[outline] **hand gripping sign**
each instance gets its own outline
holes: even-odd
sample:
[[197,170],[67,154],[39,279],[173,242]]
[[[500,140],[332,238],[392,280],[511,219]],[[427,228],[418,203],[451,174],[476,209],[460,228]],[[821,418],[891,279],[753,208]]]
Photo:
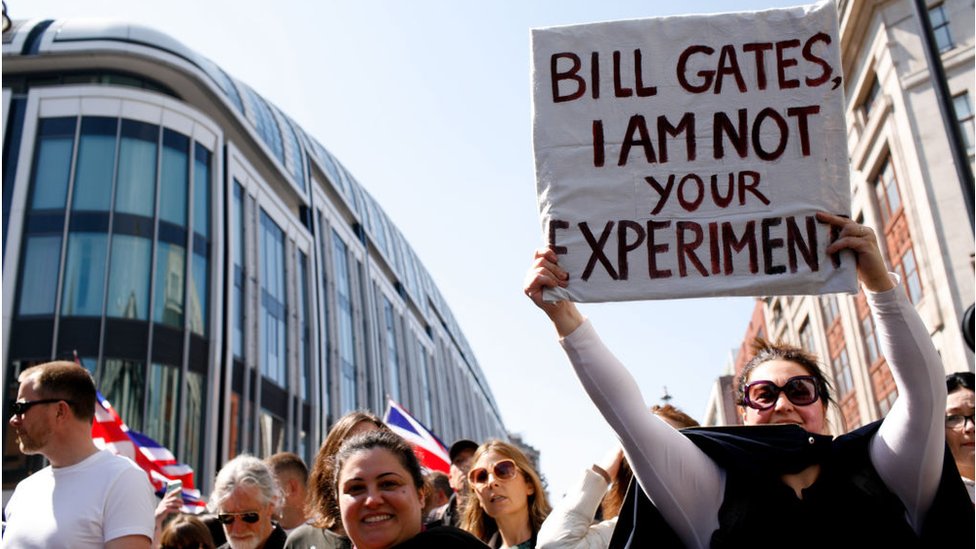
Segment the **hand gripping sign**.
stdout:
[[824,250],[837,233],[814,217],[817,210],[850,215],[850,185],[837,12],[833,1],[810,6],[757,12],[653,18],[532,30],[534,122],[533,128],[539,210],[545,235],[570,275],[570,287],[549,292],[546,298],[585,302],[729,295],[813,294],[857,291],[853,257],[828,256]]

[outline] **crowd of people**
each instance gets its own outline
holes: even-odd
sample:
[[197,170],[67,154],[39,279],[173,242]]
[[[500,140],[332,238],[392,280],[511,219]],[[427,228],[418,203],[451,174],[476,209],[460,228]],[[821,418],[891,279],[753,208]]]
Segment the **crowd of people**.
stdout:
[[972,547],[974,526],[974,380],[970,371],[946,376],[940,358],[896,276],[888,274],[872,230],[844,218],[818,213],[820,220],[835,226],[839,235],[826,252],[854,251],[858,274],[877,326],[877,334],[898,389],[898,399],[884,419],[838,437],[830,436],[831,386],[816,357],[794,346],[760,340],[735,385],[743,427],[698,427],[695,420],[671,406],[647,408],[633,377],[603,344],[592,325],[570,301],[545,301],[544,289],[571,284],[551,248],[537,251],[523,291],[551,320],[575,372],[621,444],[586,468],[579,482],[552,507],[538,469],[517,446],[501,440],[456,440],[449,449],[450,473],[424,470],[411,446],[368,410],[349,413],[333,423],[309,470],[297,454],[279,453],[262,460],[245,453],[223,464],[210,491],[207,514],[183,514],[179,489],[155,496],[144,472],[130,461],[95,447],[90,435],[96,392],[89,372],[72,362],[50,362],[24,370],[9,422],[22,453],[43,455],[51,465],[20,482],[4,510],[4,547],[52,547],[277,549],[281,548],[366,549],[439,547],[528,549],[535,548],[740,547],[770,538],[794,547],[825,546]]

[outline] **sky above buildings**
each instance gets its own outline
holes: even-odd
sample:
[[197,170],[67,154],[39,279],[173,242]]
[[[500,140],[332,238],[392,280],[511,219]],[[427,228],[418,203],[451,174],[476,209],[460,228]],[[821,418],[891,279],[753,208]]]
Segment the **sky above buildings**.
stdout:
[[[108,0],[7,0],[11,18],[112,18],[153,26],[207,57],[274,103],[326,146],[379,202],[417,252],[452,309],[488,379],[508,429],[541,451],[541,467],[556,499],[615,442],[613,435],[579,385],[548,321],[521,292],[521,285],[535,248],[544,242],[537,212],[531,128],[530,28],[678,14],[760,9],[803,4],[785,0],[692,1],[688,2],[561,0],[459,2],[455,0],[377,1],[373,0],[256,2],[251,0],[160,1]],[[722,372],[745,332],[754,302],[748,297],[586,305],[580,308],[637,378],[648,405],[659,402],[666,386],[674,405],[701,419],[714,381]]]

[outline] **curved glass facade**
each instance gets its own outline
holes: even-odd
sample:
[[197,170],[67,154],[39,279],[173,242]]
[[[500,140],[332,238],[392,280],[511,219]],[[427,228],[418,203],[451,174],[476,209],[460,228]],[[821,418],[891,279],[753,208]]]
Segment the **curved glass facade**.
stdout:
[[[206,490],[220,464],[241,451],[264,455],[288,449],[310,460],[334,418],[357,408],[382,414],[389,394],[444,439],[507,437],[497,407],[480,369],[451,312],[412,249],[375,200],[327,150],[275,106],[201,56],[150,30],[129,26],[120,34],[115,24],[75,26],[59,20],[32,36],[30,25],[18,25],[3,45],[4,126],[4,407],[16,394],[18,372],[36,362],[77,357],[130,427],[160,441],[199,473],[198,484]],[[8,488],[39,465],[5,443],[4,488]],[[39,75],[29,59],[37,52],[46,55],[48,72]],[[156,48],[150,55],[126,40]],[[98,50],[82,48],[86,41],[98,41]],[[157,80],[189,86],[162,87]]]

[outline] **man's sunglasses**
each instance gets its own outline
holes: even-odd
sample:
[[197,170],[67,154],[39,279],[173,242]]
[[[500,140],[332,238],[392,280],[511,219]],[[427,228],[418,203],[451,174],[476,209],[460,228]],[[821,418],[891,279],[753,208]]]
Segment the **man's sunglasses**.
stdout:
[[217,520],[223,525],[230,525],[239,517],[246,523],[252,524],[256,523],[260,520],[260,516],[258,512],[244,512],[242,513],[221,513],[217,515]]
[[[509,480],[515,477],[518,471],[518,467],[512,459],[506,459],[497,462],[491,466],[491,475],[498,480]],[[479,467],[471,470],[468,474],[469,483],[473,485],[483,485],[489,482],[489,470],[484,467]]]
[[775,405],[781,392],[785,394],[788,400],[793,404],[799,406],[809,405],[819,400],[819,390],[817,380],[811,375],[791,377],[782,387],[768,380],[758,380],[744,385],[744,403],[748,406],[760,411],[768,410]]
[[32,407],[36,405],[43,404],[55,403],[63,401],[69,404],[73,404],[73,402],[65,399],[55,398],[49,399],[42,399],[30,401],[19,401],[11,403],[11,411],[13,415],[23,415]]

